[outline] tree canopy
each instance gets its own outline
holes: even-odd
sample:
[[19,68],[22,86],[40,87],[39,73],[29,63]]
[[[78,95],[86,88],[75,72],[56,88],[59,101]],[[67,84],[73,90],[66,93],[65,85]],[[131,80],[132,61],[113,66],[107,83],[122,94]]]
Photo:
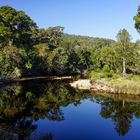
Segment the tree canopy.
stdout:
[[[120,30],[117,35],[117,41],[110,39],[77,35],[71,35],[64,32],[64,27],[60,26],[51,27],[47,28],[39,28],[35,22],[23,11],[19,11],[9,6],[1,6],[0,9],[0,63],[0,77],[12,77],[14,78],[26,76],[49,75],[73,75],[77,74],[82,75],[86,74],[88,77],[92,71],[104,71],[107,67],[109,72],[114,73],[121,74],[125,75],[126,73],[131,74],[140,74],[140,54],[139,56],[140,49],[140,45],[138,40],[135,44],[131,42],[131,37],[127,30],[125,29]],[[140,7],[137,14],[134,18],[136,28],[139,32],[140,24]]]
[[15,45],[20,46],[24,45],[24,47],[29,45],[28,44],[30,39],[31,33],[31,29],[37,27],[35,22],[27,15],[22,11],[18,11],[13,8],[9,6],[1,6],[0,9],[0,43],[3,43],[9,45]]
[[119,50],[118,48],[119,52],[120,57],[121,55],[122,63],[122,70],[123,68],[122,73],[124,77],[126,74],[126,62],[131,52],[130,43],[131,37],[126,29],[123,29],[119,31],[117,35],[118,45],[119,43]]
[[138,32],[140,32],[140,5],[138,8],[138,12],[137,13],[135,17],[134,15],[135,27]]

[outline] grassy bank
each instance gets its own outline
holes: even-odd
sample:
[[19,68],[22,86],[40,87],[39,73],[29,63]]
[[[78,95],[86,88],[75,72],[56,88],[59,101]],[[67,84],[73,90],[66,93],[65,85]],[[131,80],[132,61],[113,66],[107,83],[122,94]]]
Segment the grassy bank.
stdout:
[[132,94],[140,94],[140,76],[136,75],[128,75],[125,77],[123,77],[119,74],[110,73],[104,72],[92,72],[90,76],[92,81],[97,80],[99,80],[106,84],[110,85],[110,86],[114,87],[117,93]]

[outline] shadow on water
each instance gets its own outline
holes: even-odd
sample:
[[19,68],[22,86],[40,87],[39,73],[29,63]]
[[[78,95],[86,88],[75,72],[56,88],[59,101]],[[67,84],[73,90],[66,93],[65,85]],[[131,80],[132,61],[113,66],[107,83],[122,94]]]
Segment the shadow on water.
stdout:
[[[106,119],[111,119],[114,123],[115,127],[114,127],[117,133],[122,136],[126,135],[131,128],[131,123],[134,117],[140,118],[140,101],[134,102],[129,102],[126,97],[116,100],[112,98],[107,97],[91,93],[84,93],[73,89],[67,86],[62,82],[52,82],[34,81],[28,82],[17,83],[12,85],[5,86],[0,89],[0,140],[21,140],[30,139],[33,132],[38,129],[38,126],[33,123],[33,122],[38,120],[47,118],[48,120],[57,121],[65,121],[65,114],[62,112],[61,107],[65,107],[70,104],[77,105],[81,104],[81,100],[85,99],[89,99],[101,105],[100,116]],[[53,140],[54,134],[48,133],[35,139],[39,140]]]

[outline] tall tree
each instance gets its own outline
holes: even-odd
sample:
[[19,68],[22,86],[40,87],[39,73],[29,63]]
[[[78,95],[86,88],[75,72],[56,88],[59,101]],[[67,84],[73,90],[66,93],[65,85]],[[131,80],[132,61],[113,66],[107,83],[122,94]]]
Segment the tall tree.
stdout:
[[59,46],[59,44],[60,44],[62,40],[62,36],[64,28],[65,27],[57,26],[55,27],[50,27],[46,30],[47,32],[48,43],[49,45],[50,50],[52,50]]
[[9,45],[15,45],[20,46],[24,45],[25,46],[29,43],[31,35],[31,28],[36,27],[37,27],[35,22],[27,15],[22,11],[18,11],[13,8],[9,6],[1,6],[0,9],[0,43],[7,41],[6,43]]
[[119,51],[122,61],[122,73],[124,77],[126,74],[126,62],[130,52],[130,43],[131,37],[127,30],[125,29],[123,29],[119,31],[117,35],[117,38],[119,46]]
[[134,15],[135,26],[136,30],[140,33],[140,5],[138,8],[138,13],[137,13],[135,17]]

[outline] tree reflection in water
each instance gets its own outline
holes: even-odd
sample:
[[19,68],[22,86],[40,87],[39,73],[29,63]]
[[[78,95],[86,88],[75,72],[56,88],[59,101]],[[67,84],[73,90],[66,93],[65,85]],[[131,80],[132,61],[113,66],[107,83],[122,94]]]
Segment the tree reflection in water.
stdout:
[[128,132],[131,127],[131,124],[133,117],[140,117],[140,102],[129,102],[124,100],[126,99],[118,100],[114,100],[110,98],[107,98],[102,96],[98,96],[97,99],[99,104],[101,104],[101,110],[100,115],[104,118],[109,119],[107,118],[111,118],[115,125],[115,128],[119,135],[124,136]]
[[[128,132],[131,127],[131,124],[133,117],[140,117],[140,102],[130,102],[123,100],[114,100],[110,98],[102,96],[98,96],[91,93],[82,93],[67,86],[63,83],[59,82],[43,82],[24,82],[20,84],[16,84],[7,86],[0,89],[0,139],[3,140],[13,139],[16,140],[21,139],[19,140],[30,138],[31,134],[37,129],[37,126],[32,123],[40,119],[46,118],[50,120],[61,121],[65,119],[61,108],[69,105],[70,104],[79,105],[81,100],[86,99],[90,99],[95,101],[99,104],[101,104],[101,108],[100,115],[104,118],[111,118],[115,125],[115,128],[118,133],[123,136]],[[46,140],[53,140],[53,134],[49,133],[45,135],[35,139],[41,140],[45,139]]]
[[[24,82],[21,84],[16,84],[7,86],[0,89],[0,138],[1,140],[14,139],[24,139],[28,138],[31,134],[38,127],[35,125],[33,125],[33,121],[39,120],[40,119],[47,118],[50,120],[60,121],[64,120],[64,115],[60,108],[62,106],[66,106],[72,103],[76,105],[79,104],[81,99],[86,97],[85,95],[79,94],[73,89],[70,90],[69,87],[64,86],[64,84],[59,82],[51,83],[46,83],[39,81],[41,82]],[[52,134],[46,134],[48,135],[42,137],[37,139],[52,139]]]

